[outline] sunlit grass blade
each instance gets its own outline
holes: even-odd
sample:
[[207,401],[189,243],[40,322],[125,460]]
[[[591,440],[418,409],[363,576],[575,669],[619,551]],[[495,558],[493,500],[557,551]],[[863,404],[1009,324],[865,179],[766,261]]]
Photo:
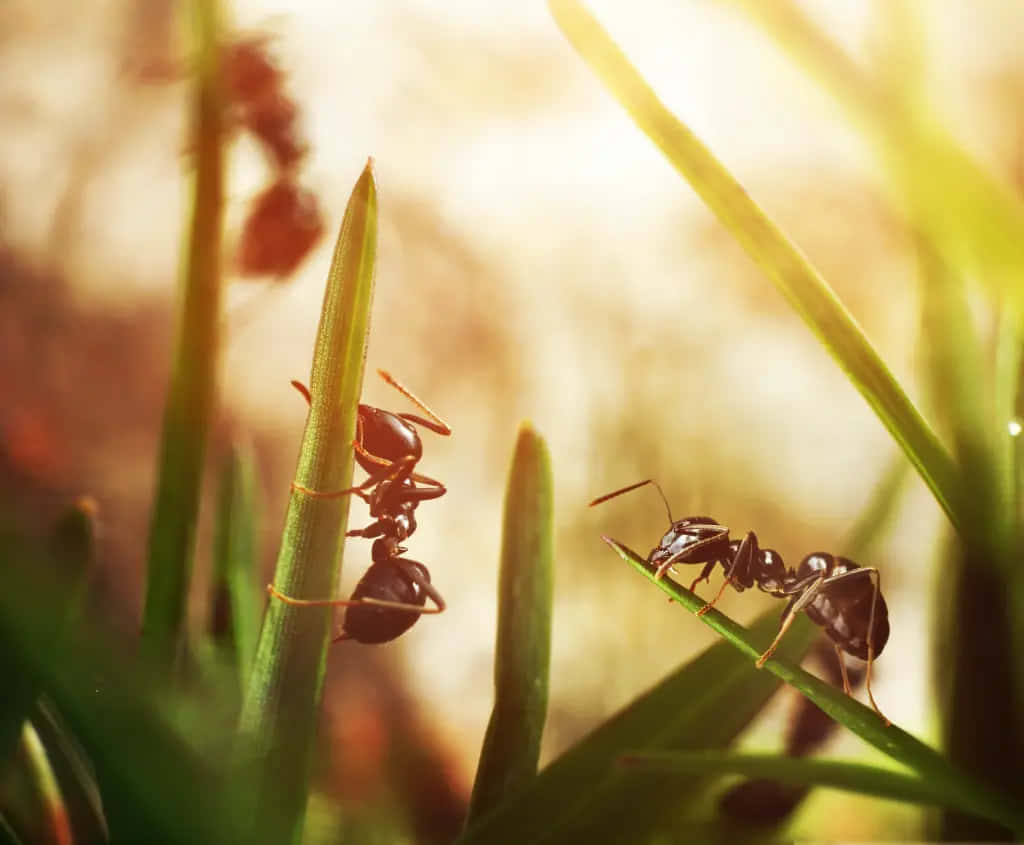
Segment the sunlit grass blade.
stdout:
[[551,10],[566,36],[639,126],[659,148],[782,293],[840,365],[909,458],[955,527],[964,523],[955,466],[938,439],[882,361],[861,330],[824,279],[797,248],[765,214],[729,172],[676,116],[672,115],[590,13],[575,0],[550,0]]
[[[240,724],[243,765],[258,774],[251,787],[260,835],[273,842],[298,842],[301,833],[311,755],[316,730],[331,619],[331,609],[295,607],[273,599],[267,607]],[[377,237],[377,197],[371,159],[353,189],[334,252],[315,345],[310,385],[311,405],[294,482],[307,490],[329,492],[351,486],[357,409],[361,391],[372,294]],[[333,595],[338,584],[350,497],[322,498],[292,489],[273,584],[281,592],[298,599],[321,599]]]
[[211,636],[232,665],[244,692],[255,653],[259,628],[258,613],[262,598],[257,591],[257,517],[255,471],[251,451],[235,446],[225,461],[221,479],[220,497],[214,543],[214,573]]
[[506,493],[499,586],[498,626],[495,659],[495,702],[482,747],[467,819],[467,827],[498,805],[502,799],[523,789],[535,778],[547,708],[551,629],[553,530],[553,512],[550,458],[545,442],[529,424],[523,423],[518,436]]
[[[580,841],[645,841],[644,834],[660,829],[679,808],[680,797],[694,789],[694,779],[686,776],[639,778],[627,776],[615,762],[628,749],[693,749],[725,747],[733,741],[779,687],[777,679],[751,669],[749,662],[726,643],[718,643],[672,674],[601,725],[540,772],[529,785],[469,828],[460,842],[501,843]],[[780,647],[789,658],[799,660],[818,633],[811,624],[797,624]],[[769,637],[778,627],[778,614],[774,609],[762,615],[751,627],[757,637]]]
[[44,746],[31,722],[25,721],[22,726],[20,742],[15,756],[7,761],[9,767],[0,780],[0,811],[23,839],[50,845],[72,845],[73,840],[68,814],[60,788]]
[[640,772],[670,774],[676,773],[712,775],[738,774],[753,778],[766,778],[804,786],[832,788],[897,801],[958,808],[970,813],[977,809],[964,801],[960,792],[945,792],[926,779],[916,775],[870,765],[845,761],[782,757],[770,754],[751,754],[711,751],[691,752],[644,752],[624,755],[620,760],[621,765]]
[[776,41],[806,72],[823,86],[879,146],[896,184],[901,188],[922,231],[926,233],[932,248],[955,267],[971,268],[971,275],[986,282],[994,292],[1005,294],[1012,309],[1020,316],[1024,307],[1024,289],[1019,282],[1024,273],[1024,203],[975,160],[928,111],[928,104],[916,89],[907,91],[892,87],[893,77],[878,78],[856,62],[792,0],[729,0],[740,7]]
[[37,700],[32,716],[32,723],[44,745],[62,792],[76,842],[87,843],[107,842],[110,836],[94,769],[81,745],[57,712],[53,703],[44,695]]
[[224,187],[223,139],[225,112],[219,89],[220,20],[217,0],[193,0],[195,58],[191,142],[196,160],[188,239],[182,267],[183,298],[178,323],[173,365],[164,417],[156,495],[150,528],[142,648],[144,658],[166,668],[173,664],[182,644],[198,514],[202,466],[213,410],[219,343],[221,288],[220,262]]
[[[1009,800],[992,791],[969,775],[954,767],[939,753],[894,725],[887,726],[876,713],[848,696],[843,691],[823,682],[786,660],[773,657],[766,662],[764,668],[797,689],[827,714],[884,753],[928,780],[933,788],[947,794],[959,792],[977,815],[1007,823],[1018,832],[1024,831],[1024,813]],[[605,538],[613,550],[674,600],[694,613],[705,605],[704,601],[669,578],[657,579],[647,562],[633,551],[616,541]],[[700,619],[751,660],[756,660],[770,642],[760,639],[713,608]]]

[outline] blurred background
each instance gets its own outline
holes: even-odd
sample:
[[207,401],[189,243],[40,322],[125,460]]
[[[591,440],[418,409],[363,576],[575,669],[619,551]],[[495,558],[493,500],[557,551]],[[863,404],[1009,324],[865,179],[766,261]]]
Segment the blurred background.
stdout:
[[[548,441],[554,460],[557,563],[550,709],[542,764],[713,640],[711,633],[622,565],[598,538],[605,532],[646,554],[667,526],[664,507],[650,487],[589,511],[591,498],[647,476],[660,480],[676,516],[706,512],[740,533],[752,528],[792,566],[813,550],[844,554],[843,539],[897,455],[890,437],[815,338],[572,51],[542,4],[416,1],[291,4],[234,0],[229,11],[238,37],[264,37],[299,111],[296,125],[310,147],[299,178],[318,203],[325,234],[288,278],[245,279],[231,268],[251,201],[275,176],[259,146],[240,134],[228,153],[226,265],[230,275],[212,462],[240,435],[254,445],[261,479],[263,582],[269,579],[307,407],[288,382],[307,377],[332,243],[352,184],[372,154],[381,196],[379,258],[364,402],[391,410],[414,410],[372,373],[378,366],[394,373],[453,427],[451,439],[425,434],[423,471],[448,485],[446,497],[423,505],[409,555],[428,564],[449,608],[387,647],[335,646],[328,665],[318,786],[332,797],[361,807],[388,800],[398,757],[417,755],[434,780],[423,811],[462,813],[491,704],[496,580],[503,489],[516,428],[527,417]],[[147,525],[174,328],[189,160],[183,44],[170,0],[109,0],[89,4],[12,0],[0,10],[0,471],[6,507],[43,526],[76,495],[89,493],[101,506],[100,568],[91,599],[132,645],[141,617]],[[919,385],[915,249],[871,149],[830,100],[728,2],[592,2],[591,7],[644,75],[821,270],[926,415],[938,402]],[[929,0],[915,18],[934,109],[957,139],[1002,180],[1020,185],[1024,15],[1014,2]],[[926,616],[943,516],[919,479],[911,474],[890,531],[867,564],[880,567],[893,633],[875,669],[875,697],[891,719],[922,738],[932,738]],[[869,66],[894,49],[889,3],[835,1],[801,4],[857,60]],[[818,838],[915,831],[916,811],[888,804],[892,817],[858,816],[855,798],[823,820],[814,799],[802,812]],[[355,538],[346,551],[342,592],[349,593],[369,562],[369,543]],[[773,601],[759,594],[729,592],[719,607],[746,621]],[[775,748],[782,703],[751,739]],[[201,525],[198,584],[207,576],[208,514]],[[199,587],[191,610],[198,627],[210,611]],[[356,502],[352,525],[370,521]]]

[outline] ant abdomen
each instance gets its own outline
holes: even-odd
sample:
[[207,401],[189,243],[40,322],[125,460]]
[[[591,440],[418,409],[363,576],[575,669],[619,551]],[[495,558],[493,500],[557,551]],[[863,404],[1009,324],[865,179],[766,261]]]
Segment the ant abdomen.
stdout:
[[[380,644],[394,640],[415,624],[421,614],[413,610],[406,611],[374,604],[381,601],[424,608],[428,594],[419,581],[408,578],[408,570],[412,569],[426,583],[430,584],[430,573],[424,565],[411,560],[395,558],[390,560],[375,562],[360,579],[351,597],[352,605],[348,607],[344,621],[342,638],[351,639],[364,644]],[[368,598],[374,603],[366,602]]]
[[[805,609],[808,616],[844,651],[863,660],[876,657],[882,652],[890,633],[887,607],[884,597],[876,587],[874,570],[862,568],[852,560],[822,552],[816,552],[804,558],[796,571],[794,581],[799,582],[823,573],[828,580],[828,588],[819,591]],[[863,576],[853,575],[860,571]]]

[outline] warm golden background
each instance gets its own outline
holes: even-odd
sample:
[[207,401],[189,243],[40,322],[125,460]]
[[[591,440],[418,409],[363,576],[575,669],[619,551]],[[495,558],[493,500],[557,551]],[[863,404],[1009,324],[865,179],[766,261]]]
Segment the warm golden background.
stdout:
[[[332,651],[326,696],[324,789],[362,802],[384,787],[374,751],[411,736],[431,747],[457,801],[468,789],[489,709],[502,492],[516,428],[527,417],[547,439],[554,458],[557,567],[547,760],[711,640],[710,632],[631,573],[598,539],[604,531],[646,553],[665,527],[664,508],[650,489],[588,511],[589,498],[649,475],[661,480],[676,516],[707,512],[740,532],[752,528],[793,566],[811,550],[843,551],[842,540],[896,452],[873,413],[797,317],[573,53],[541,2],[234,2],[231,15],[240,34],[269,34],[311,146],[302,181],[318,196],[329,234],[288,282],[232,283],[220,380],[220,419],[210,458],[217,459],[231,435],[252,438],[260,461],[266,570],[270,572],[306,407],[287,382],[306,378],[331,245],[352,185],[369,154],[376,158],[381,234],[365,402],[406,411],[403,399],[371,375],[377,366],[394,372],[452,425],[450,440],[426,434],[423,471],[447,483],[448,496],[423,505],[409,555],[428,564],[450,607],[386,648],[340,645]],[[131,639],[140,619],[148,511],[174,322],[176,285],[187,195],[186,92],[177,28],[169,0],[86,2],[13,0],[0,9],[0,381],[4,487],[43,516],[78,493],[92,494],[102,506],[102,573],[95,600]],[[871,150],[830,100],[726,2],[595,2],[590,5],[649,80],[821,269],[916,401],[930,405],[915,377],[917,324],[913,246]],[[1003,178],[1017,184],[1021,166],[1024,12],[1013,2],[933,0],[915,7],[934,106],[956,138]],[[937,506],[915,475],[884,545],[869,563],[881,569],[894,632],[876,670],[876,697],[893,721],[929,738],[927,595],[942,520]],[[888,1],[804,3],[805,8],[858,60],[870,64],[894,49]],[[229,152],[227,244],[237,237],[248,201],[269,179],[261,150],[242,137]],[[878,819],[815,819],[814,835],[855,837]],[[348,592],[369,560],[369,544],[354,539],[346,554],[344,586]],[[772,600],[748,593],[727,595],[722,610],[746,620]],[[894,809],[885,831],[914,831],[912,810]],[[771,748],[779,732],[769,724],[755,738]],[[197,627],[208,609],[198,588],[193,609]]]

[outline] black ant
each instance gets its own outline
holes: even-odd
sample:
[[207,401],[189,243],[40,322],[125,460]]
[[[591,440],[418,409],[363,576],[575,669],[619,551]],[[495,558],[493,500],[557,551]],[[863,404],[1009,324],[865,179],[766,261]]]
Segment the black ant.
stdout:
[[742,540],[730,540],[728,528],[703,515],[674,520],[666,497],[656,481],[648,479],[595,498],[590,507],[648,484],[656,487],[666,507],[671,526],[646,559],[658,580],[675,564],[705,564],[690,586],[692,592],[702,580],[708,581],[716,564],[720,564],[725,572],[725,581],[717,595],[697,613],[702,615],[712,608],[730,583],[738,592],[755,586],[776,597],[791,599],[783,613],[780,628],[774,640],[756,662],[758,669],[769,659],[801,609],[832,639],[842,674],[844,692],[849,696],[852,691],[841,651],[867,661],[866,687],[872,707],[888,725],[888,720],[877,706],[871,691],[871,668],[874,660],[881,652],[889,636],[888,610],[880,589],[880,577],[877,568],[861,566],[846,558],[818,552],[806,556],[796,569],[787,568],[777,551],[760,548],[755,532],[748,532]]
[[[369,644],[388,642],[405,632],[424,613],[441,613],[447,607],[440,593],[431,585],[429,571],[424,564],[401,557],[407,550],[401,543],[417,529],[414,511],[420,502],[440,497],[447,491],[442,483],[413,471],[422,456],[422,444],[413,423],[418,423],[441,435],[450,435],[451,429],[419,399],[385,371],[379,370],[381,377],[421,409],[429,418],[404,413],[398,414],[362,404],[358,408],[356,439],[353,443],[356,459],[369,476],[362,484],[341,491],[325,492],[311,490],[293,483],[292,488],[315,497],[334,498],[355,493],[367,503],[374,521],[363,528],[347,531],[346,536],[376,537],[372,550],[372,565],[360,580],[350,599],[302,600],[288,597],[269,585],[270,594],[289,604],[304,606],[344,606],[350,608],[346,615],[343,632],[336,640],[350,639]],[[309,391],[300,382],[291,382],[309,402]],[[424,606],[428,597],[434,602],[435,609]]]

